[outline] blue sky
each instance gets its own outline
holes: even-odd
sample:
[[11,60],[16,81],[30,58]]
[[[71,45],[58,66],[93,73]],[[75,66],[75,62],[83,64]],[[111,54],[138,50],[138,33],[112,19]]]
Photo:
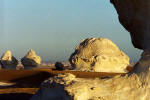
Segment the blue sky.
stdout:
[[12,51],[14,56],[18,58],[18,59],[22,57],[31,49],[36,50],[37,54],[41,56],[44,61],[60,61],[67,60],[72,52],[74,52],[74,48],[79,44],[82,39],[93,37],[103,37],[108,38],[118,45],[120,49],[130,56],[131,61],[138,61],[141,51],[134,49],[131,43],[130,37],[128,32],[122,27],[117,18],[117,14],[115,10],[108,0],[0,0],[0,35],[1,33],[0,42],[0,47],[1,45],[0,54],[2,54],[8,49]]

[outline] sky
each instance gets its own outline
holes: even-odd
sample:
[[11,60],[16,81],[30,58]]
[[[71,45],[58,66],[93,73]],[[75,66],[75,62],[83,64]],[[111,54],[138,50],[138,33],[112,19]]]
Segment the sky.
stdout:
[[84,39],[94,37],[100,37],[107,38],[111,40],[123,51],[130,57],[130,62],[135,62],[139,59],[141,51],[137,49],[135,49],[131,43],[131,39],[129,34],[121,25],[118,20],[118,16],[112,4],[110,4],[109,0],[0,0],[0,48],[0,56],[7,50],[11,50],[14,56],[19,59],[21,58],[31,49],[35,50],[38,55],[42,57],[43,61],[63,61],[67,60],[74,51],[75,47]]

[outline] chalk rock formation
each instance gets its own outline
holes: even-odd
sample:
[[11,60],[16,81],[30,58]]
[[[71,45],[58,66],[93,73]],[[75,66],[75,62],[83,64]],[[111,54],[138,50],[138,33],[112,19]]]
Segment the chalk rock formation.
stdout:
[[[150,96],[150,45],[149,47],[150,41],[150,23],[149,25],[150,17],[150,0],[111,0],[111,1],[114,5],[119,15],[119,19],[122,25],[130,32],[133,44],[136,48],[143,49],[144,51],[141,58],[137,64],[135,66],[134,70],[132,71],[128,74],[124,76],[117,76],[112,78],[98,79],[91,79],[77,78],[73,75],[71,74],[59,75],[52,78],[51,78],[42,84],[40,89],[37,94],[33,96],[31,100],[51,100],[49,99],[56,100],[108,100],[149,100]],[[87,45],[83,43],[83,48]],[[78,54],[77,50],[74,54]]]
[[150,55],[147,60],[147,57],[142,57],[138,64],[136,65],[137,67],[142,66],[139,72],[136,72],[132,74],[128,74],[124,76],[118,76],[111,78],[107,78],[101,79],[97,78],[93,79],[83,78],[78,78],[71,74],[60,74],[56,76],[51,78],[48,80],[42,83],[40,89],[31,99],[32,100],[149,100],[150,96],[150,77],[150,70],[149,64],[150,66]]
[[147,50],[147,49],[150,50],[150,45],[149,47],[150,41],[150,23],[149,25],[150,21],[150,0],[110,0],[114,5],[114,6],[116,9],[119,16],[119,20],[122,25],[129,31],[131,36],[133,45],[137,48]]
[[1,61],[2,68],[15,69],[16,69],[17,63],[18,65],[18,61],[14,56],[13,57],[11,52],[12,51],[8,50],[2,55],[1,59],[0,63]]
[[35,51],[31,50],[27,53],[27,55],[22,58],[21,61],[25,68],[30,67],[28,68],[39,66],[37,65],[41,64],[41,57],[36,55]]
[[106,72],[126,72],[126,68],[129,64],[129,57],[118,48],[112,41],[105,38],[88,38],[83,41],[76,47],[75,52],[71,55],[70,59],[70,63],[75,67],[75,70],[85,71],[89,71]]

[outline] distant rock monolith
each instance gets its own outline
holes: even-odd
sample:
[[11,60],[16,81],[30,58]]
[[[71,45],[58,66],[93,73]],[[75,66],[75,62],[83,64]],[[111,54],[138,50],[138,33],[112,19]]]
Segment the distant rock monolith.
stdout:
[[2,56],[0,61],[2,66],[2,68],[12,69],[16,69],[17,63],[18,65],[18,60],[13,56],[10,50],[7,50]]
[[126,72],[126,68],[129,64],[129,57],[118,48],[111,40],[104,38],[88,38],[83,41],[76,47],[75,52],[71,55],[70,59],[70,63],[75,67],[75,70],[86,71],[104,72]]
[[21,60],[22,63],[25,69],[27,68],[36,67],[40,64],[41,64],[41,57],[36,55],[35,51],[31,50],[27,53],[28,54],[24,56]]

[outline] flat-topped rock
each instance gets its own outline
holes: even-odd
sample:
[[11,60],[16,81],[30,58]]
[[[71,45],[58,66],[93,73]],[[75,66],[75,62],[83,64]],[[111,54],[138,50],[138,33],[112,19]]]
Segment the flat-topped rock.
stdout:
[[2,56],[0,61],[2,66],[2,68],[15,69],[16,69],[17,63],[18,65],[18,60],[13,56],[10,50],[7,50]]
[[106,72],[126,72],[126,68],[129,64],[129,57],[116,46],[111,40],[104,38],[89,38],[84,40],[83,40],[76,48],[74,53],[70,56],[70,62],[75,69],[75,70],[86,71]]
[[36,56],[38,55],[34,52],[36,51],[31,50],[21,59],[22,65],[23,63],[24,68],[28,68],[29,66],[29,68],[39,66],[37,65],[41,64],[41,60],[42,61],[40,56]]

